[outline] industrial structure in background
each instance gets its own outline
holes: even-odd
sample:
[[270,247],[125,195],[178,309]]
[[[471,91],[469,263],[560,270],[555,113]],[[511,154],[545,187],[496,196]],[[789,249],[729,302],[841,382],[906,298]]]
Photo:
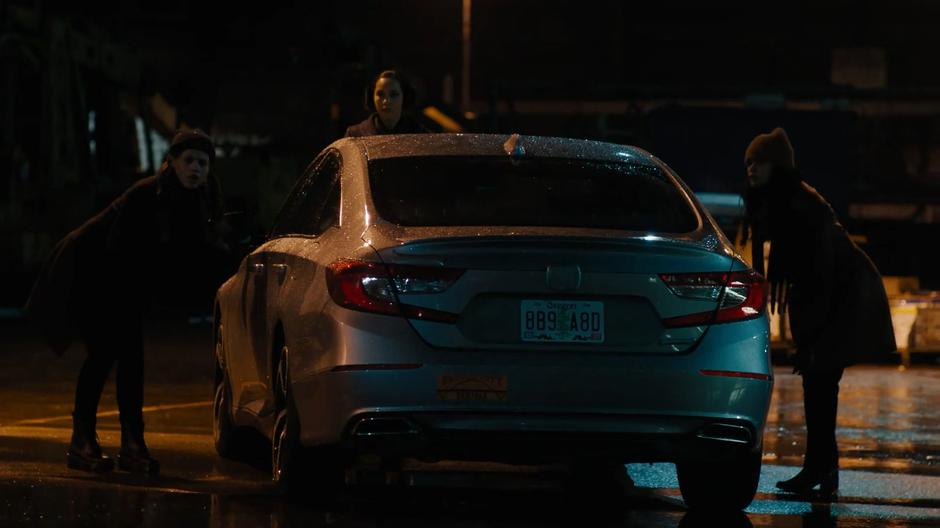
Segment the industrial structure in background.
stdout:
[[[754,134],[782,125],[789,133],[807,180],[829,199],[848,228],[889,279],[897,318],[912,323],[897,333],[910,350],[930,350],[940,338],[934,290],[940,290],[940,259],[929,243],[940,238],[940,71],[932,66],[940,45],[940,7],[913,0],[791,6],[775,20],[749,24],[747,11],[731,6],[639,6],[617,2],[559,3],[497,0],[314,2],[268,9],[140,0],[78,4],[61,1],[9,0],[0,3],[0,104],[0,306],[18,307],[51,245],[141,177],[151,174],[162,160],[168,136],[178,127],[201,127],[212,134],[220,148],[215,170],[223,182],[230,219],[241,241],[264,232],[309,157],[364,117],[363,88],[371,73],[395,67],[412,76],[420,98],[419,119],[436,131],[510,132],[595,139],[636,145],[658,153],[694,190],[718,204],[734,204],[743,184],[743,149]],[[723,225],[731,237],[737,227],[732,214]]]

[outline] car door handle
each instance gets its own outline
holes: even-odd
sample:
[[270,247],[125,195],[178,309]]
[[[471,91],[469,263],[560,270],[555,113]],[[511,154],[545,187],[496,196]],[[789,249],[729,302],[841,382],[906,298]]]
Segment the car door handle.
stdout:
[[287,276],[287,273],[289,268],[287,264],[279,263],[270,265],[276,274],[277,282],[280,284],[284,282]]

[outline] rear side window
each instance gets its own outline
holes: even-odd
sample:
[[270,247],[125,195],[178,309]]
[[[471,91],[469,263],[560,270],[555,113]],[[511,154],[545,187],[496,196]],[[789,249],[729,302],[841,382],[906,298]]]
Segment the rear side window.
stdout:
[[482,157],[411,157],[373,160],[369,162],[369,175],[372,198],[378,213],[385,220],[402,226],[541,226],[616,229],[657,233],[688,233],[698,228],[698,217],[681,189],[657,168],[642,165],[563,159],[521,159]]
[[340,177],[341,161],[337,152],[329,152],[309,168],[286,201],[272,229],[272,236],[282,236],[294,234],[317,236],[338,222],[340,195]]

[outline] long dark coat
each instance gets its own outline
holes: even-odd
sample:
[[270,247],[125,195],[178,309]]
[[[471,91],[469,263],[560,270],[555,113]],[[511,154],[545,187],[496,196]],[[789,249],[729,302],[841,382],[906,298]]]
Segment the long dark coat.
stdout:
[[219,261],[214,256],[224,249],[217,230],[221,216],[221,204],[215,179],[210,174],[209,187],[197,190],[184,189],[171,168],[160,174],[139,180],[106,208],[67,235],[55,246],[38,276],[24,310],[29,321],[38,328],[48,346],[60,356],[77,337],[80,322],[96,321],[103,325],[118,321],[138,323],[156,290],[172,292],[180,287],[180,271],[199,277],[197,269],[202,263]]
[[827,371],[881,358],[894,351],[896,346],[888,301],[881,277],[875,265],[859,246],[853,242],[827,202],[813,187],[798,179],[788,188],[772,189],[777,206],[771,206],[770,234],[771,246],[769,278],[776,276],[790,285],[786,301],[792,335],[798,350],[809,358],[809,363],[802,366],[805,371]]
[[355,137],[386,134],[427,133],[428,129],[406,114],[403,114],[394,129],[388,129],[383,126],[377,113],[373,113],[360,123],[348,127],[344,137]]

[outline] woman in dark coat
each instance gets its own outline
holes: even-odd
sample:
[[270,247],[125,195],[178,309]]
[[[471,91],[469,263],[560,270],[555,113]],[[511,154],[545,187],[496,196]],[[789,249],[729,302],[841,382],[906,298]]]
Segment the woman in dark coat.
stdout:
[[796,346],[795,369],[803,378],[807,442],[803,468],[794,478],[776,483],[779,489],[794,492],[810,492],[817,484],[824,495],[832,495],[838,488],[838,453],[835,435],[839,385],[845,366],[886,356],[896,349],[888,302],[880,274],[871,260],[851,239],[824,198],[803,180],[795,167],[793,149],[784,130],[778,127],[770,133],[758,135],[746,150],[748,189],[746,195],[747,222],[752,236],[752,255],[755,268],[763,271],[763,241],[771,241],[767,277],[770,287],[771,309],[789,314],[790,328]]
[[352,137],[387,134],[423,133],[429,131],[408,114],[414,103],[414,93],[410,86],[398,72],[393,70],[387,70],[382,72],[373,79],[366,92],[365,99],[365,107],[372,112],[365,120],[346,129],[345,137]]
[[103,454],[96,437],[96,415],[102,389],[113,364],[117,365],[116,380],[121,429],[121,444],[117,466],[127,471],[157,474],[159,465],[151,456],[144,440],[143,403],[143,356],[142,317],[153,293],[185,282],[180,273],[193,274],[201,262],[212,262],[225,247],[218,235],[222,211],[220,186],[208,173],[214,157],[214,144],[204,132],[198,130],[177,132],[159,174],[138,181],[108,207],[63,238],[54,249],[35,284],[26,307],[27,316],[38,326],[51,349],[61,355],[76,337],[85,342],[87,353],[77,383],[73,420],[73,432],[66,459],[70,468],[104,472],[113,469],[113,461]]

